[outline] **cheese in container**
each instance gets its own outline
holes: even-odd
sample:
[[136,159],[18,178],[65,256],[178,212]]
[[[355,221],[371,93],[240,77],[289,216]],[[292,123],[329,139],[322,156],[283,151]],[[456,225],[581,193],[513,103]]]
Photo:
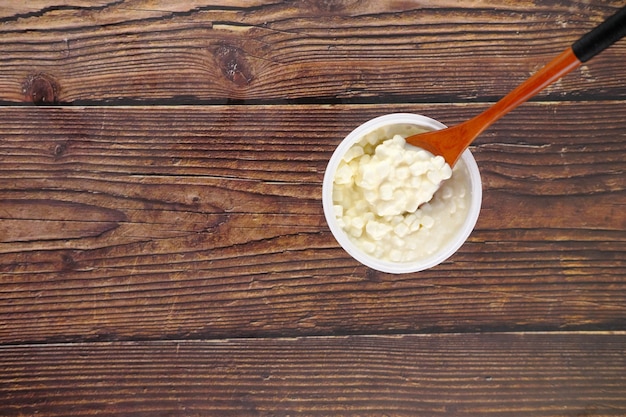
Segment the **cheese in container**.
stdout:
[[477,164],[470,150],[465,151],[453,168],[440,157],[406,143],[405,138],[421,132],[443,129],[445,125],[433,119],[417,114],[397,113],[377,117],[356,128],[339,144],[328,163],[323,182],[323,207],[326,220],[335,238],[345,251],[362,264],[377,270],[390,273],[411,273],[431,268],[450,258],[469,237],[478,219],[482,198],[482,184]]

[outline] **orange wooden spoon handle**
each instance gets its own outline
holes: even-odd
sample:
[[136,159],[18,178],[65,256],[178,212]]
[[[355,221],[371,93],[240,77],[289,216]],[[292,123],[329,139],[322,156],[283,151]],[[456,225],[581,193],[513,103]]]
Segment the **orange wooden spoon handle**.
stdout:
[[579,66],[580,62],[570,47],[551,61],[536,73],[489,108],[478,115],[458,125],[442,130],[414,135],[406,138],[406,142],[427,150],[435,155],[442,155],[450,167],[454,165],[460,156],[476,137],[492,124],[506,114],[535,95],[547,86]]
[[485,129],[506,114],[531,98],[548,86],[581,65],[581,63],[574,53],[571,47],[569,47],[524,82],[501,99],[495,104],[470,120],[466,123],[471,123],[471,131],[474,137],[478,135]]
[[459,125],[439,131],[420,134],[408,137],[407,142],[413,145],[424,148],[434,154],[443,156],[448,164],[453,166],[463,152],[480,133],[503,116],[538,93],[550,84],[556,81],[608,47],[626,35],[626,5],[590,32],[586,34],[528,79],[492,106],[473,118]]

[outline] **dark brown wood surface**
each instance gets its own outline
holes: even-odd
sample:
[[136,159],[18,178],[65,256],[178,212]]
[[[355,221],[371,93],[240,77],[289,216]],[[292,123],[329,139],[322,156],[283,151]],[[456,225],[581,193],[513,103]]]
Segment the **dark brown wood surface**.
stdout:
[[[624,394],[626,358],[624,349],[625,335],[560,333],[535,334],[505,333],[324,337],[182,341],[31,345],[27,353],[21,347],[7,346],[0,360],[4,368],[3,377],[11,382],[4,390],[13,406],[21,404],[20,415],[38,415],[42,410],[49,416],[129,415],[150,416],[158,415],[247,416],[270,415],[368,415],[431,416],[554,415],[621,416],[626,405]],[[4,406],[4,415],[18,415],[18,409]]]
[[482,175],[484,198],[478,225],[466,244],[444,264],[418,274],[386,275],[360,265],[339,247],[324,222],[320,187],[328,159],[341,139],[362,121],[390,112],[422,113],[452,126],[480,112],[623,4],[612,1],[558,2],[270,1],[76,1],[46,0],[27,2],[0,1],[0,416],[134,415],[159,416],[260,415],[459,415],[622,416],[626,408],[626,41],[618,43],[494,125],[471,146]]

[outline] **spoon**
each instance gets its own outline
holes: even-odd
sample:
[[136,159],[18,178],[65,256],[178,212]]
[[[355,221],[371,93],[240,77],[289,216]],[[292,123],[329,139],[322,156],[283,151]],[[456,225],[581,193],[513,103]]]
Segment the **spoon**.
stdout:
[[408,143],[426,150],[435,155],[441,155],[452,168],[467,147],[487,128],[503,116],[538,93],[546,87],[596,55],[626,35],[626,6],[594,29],[586,34],[547,64],[540,70],[489,108],[480,114],[458,125],[441,130],[417,134],[405,139]]

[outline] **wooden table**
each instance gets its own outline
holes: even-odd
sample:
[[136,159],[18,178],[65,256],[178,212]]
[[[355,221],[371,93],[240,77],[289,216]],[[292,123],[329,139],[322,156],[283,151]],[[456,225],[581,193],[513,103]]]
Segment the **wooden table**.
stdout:
[[471,146],[483,176],[484,201],[477,227],[463,247],[444,264],[418,274],[386,275],[359,265],[340,248],[327,228],[321,206],[321,182],[328,159],[339,141],[359,123],[389,112],[423,113],[451,126],[482,111],[622,5],[623,1],[497,1],[455,2],[348,0],[243,1],[53,0],[0,2],[0,416],[291,416],[295,415],[370,416],[626,416],[626,41],[618,43],[494,125]]

